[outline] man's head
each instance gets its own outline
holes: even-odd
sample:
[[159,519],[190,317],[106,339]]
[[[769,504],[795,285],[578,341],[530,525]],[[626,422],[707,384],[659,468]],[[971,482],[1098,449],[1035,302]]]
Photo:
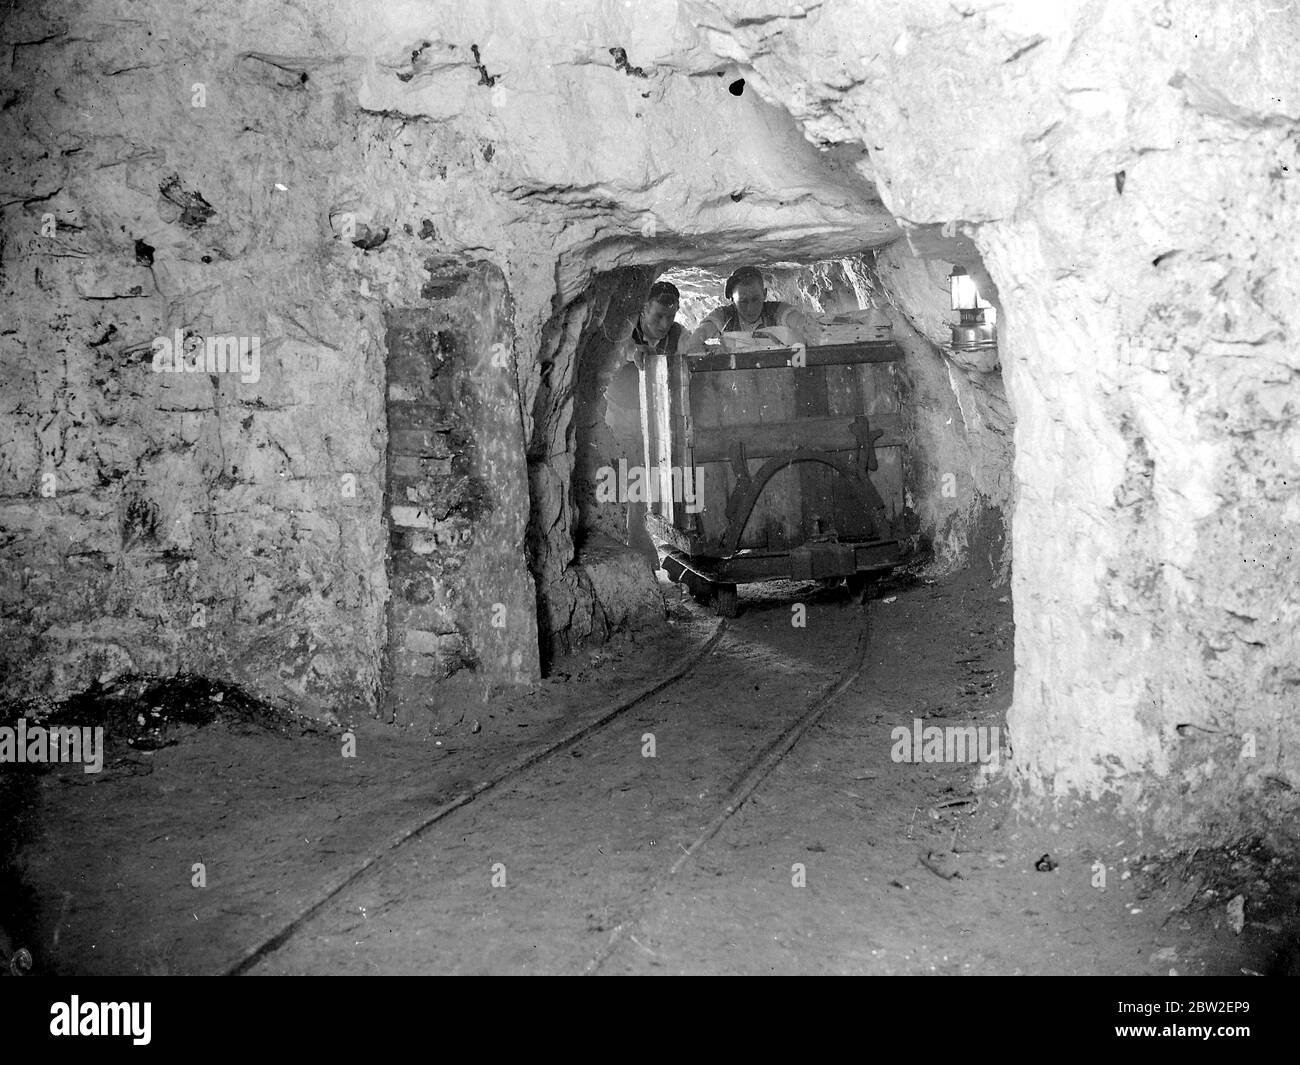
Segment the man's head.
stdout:
[[673,324],[680,300],[679,290],[669,282],[657,282],[651,288],[641,313],[640,322],[643,335],[652,342],[658,342],[666,336]]
[[754,321],[760,316],[766,296],[765,285],[761,272],[756,267],[743,267],[733,272],[726,283],[725,294],[731,301],[742,321]]

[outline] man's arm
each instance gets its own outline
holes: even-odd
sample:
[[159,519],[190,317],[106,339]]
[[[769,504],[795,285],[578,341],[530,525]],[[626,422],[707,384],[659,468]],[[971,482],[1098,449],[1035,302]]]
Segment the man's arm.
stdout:
[[614,345],[618,353],[618,360],[620,364],[627,362],[635,362],[639,369],[643,364],[644,346],[637,343],[633,338],[636,322],[636,318],[627,320],[620,330]]
[[710,314],[692,334],[683,349],[684,353],[692,354],[703,353],[707,350],[705,344],[708,339],[721,337],[721,329],[714,314]]

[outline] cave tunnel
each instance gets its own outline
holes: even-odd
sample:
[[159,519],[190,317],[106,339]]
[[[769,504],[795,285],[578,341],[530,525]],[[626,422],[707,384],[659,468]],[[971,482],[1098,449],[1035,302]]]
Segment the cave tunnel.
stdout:
[[[811,543],[876,543],[891,535],[903,542],[889,560],[933,576],[976,565],[1005,584],[1008,561],[1000,505],[985,494],[1011,484],[1010,423],[992,338],[953,349],[951,335],[934,345],[911,322],[944,322],[952,277],[966,270],[958,262],[927,269],[913,241],[879,264],[874,254],[827,262],[772,264],[763,272],[766,295],[807,315],[815,365],[801,370],[784,365],[798,354],[769,357],[763,370],[724,367],[687,380],[674,352],[635,363],[628,344],[651,290],[651,270],[624,267],[596,280],[586,297],[596,308],[577,344],[573,423],[573,541],[577,568],[589,579],[601,634],[663,616],[655,595],[628,588],[628,574],[647,582],[638,553],[659,569],[659,553],[690,554],[683,537],[698,534],[701,570],[683,578],[694,596],[717,606],[717,582],[700,579],[711,554],[706,541],[725,543],[742,578],[808,577],[826,588],[848,585],[857,595],[894,569],[882,564],[857,572],[851,558],[838,566],[834,551],[811,551]],[[681,347],[721,301],[725,307],[727,269],[690,267],[655,272],[679,301]],[[906,294],[927,301],[908,316],[879,274],[900,264],[925,281]],[[586,629],[543,635],[543,658],[591,635]],[[982,273],[969,242],[949,241],[943,252]],[[602,591],[603,577],[617,570],[616,586]],[[681,390],[695,379],[693,399]],[[856,339],[879,347],[853,349]]]
[[610,3],[272,7],[214,27],[192,3],[142,2],[129,25],[103,0],[60,14],[17,3],[0,17],[13,62],[0,76],[6,179],[0,247],[5,445],[1,467],[0,968],[49,976],[362,973],[1284,974],[1297,965],[1300,454],[1294,233],[1300,232],[1294,11],[1194,3],[1181,12],[1090,4],[832,5],[666,3],[643,13]]

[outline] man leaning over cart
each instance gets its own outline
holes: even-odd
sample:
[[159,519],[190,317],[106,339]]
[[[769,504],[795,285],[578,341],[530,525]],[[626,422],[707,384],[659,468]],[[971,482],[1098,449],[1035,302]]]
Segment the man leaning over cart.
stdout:
[[[621,343],[622,363],[606,391],[608,424],[619,440],[630,465],[637,465],[644,461],[644,455],[640,415],[640,372],[644,367],[646,354],[676,355],[684,338],[684,328],[674,320],[681,300],[678,289],[669,282],[657,282],[651,288],[630,334]],[[627,504],[627,545],[642,553],[653,568],[658,567],[658,555],[645,523],[647,504],[630,500]]]

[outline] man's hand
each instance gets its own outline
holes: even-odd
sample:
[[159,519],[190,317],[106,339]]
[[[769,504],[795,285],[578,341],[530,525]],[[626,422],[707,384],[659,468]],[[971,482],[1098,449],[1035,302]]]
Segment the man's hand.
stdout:
[[721,337],[721,333],[716,324],[707,318],[692,334],[682,350],[683,354],[701,354],[707,351],[705,340]]

